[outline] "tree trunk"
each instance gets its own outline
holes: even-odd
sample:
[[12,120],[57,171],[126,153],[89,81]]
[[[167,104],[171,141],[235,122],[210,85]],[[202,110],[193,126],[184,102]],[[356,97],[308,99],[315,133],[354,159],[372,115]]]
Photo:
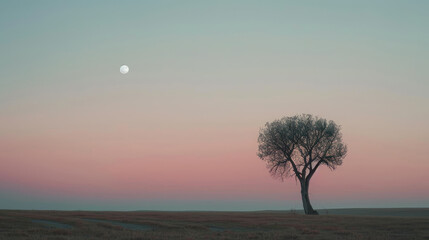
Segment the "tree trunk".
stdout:
[[310,215],[318,215],[318,212],[313,209],[310,202],[309,197],[308,191],[309,185],[308,181],[304,180],[303,181],[301,184],[301,192],[303,205],[305,214]]

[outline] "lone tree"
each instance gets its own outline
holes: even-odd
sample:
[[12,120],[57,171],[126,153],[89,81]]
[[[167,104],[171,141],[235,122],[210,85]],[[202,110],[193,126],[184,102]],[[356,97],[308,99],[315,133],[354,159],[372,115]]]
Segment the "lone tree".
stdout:
[[267,162],[267,167],[272,175],[279,178],[283,181],[287,177],[294,176],[300,183],[302,200],[305,214],[319,214],[312,207],[310,202],[308,193],[310,180],[316,171],[321,165],[325,165],[332,170],[341,164],[347,152],[347,146],[343,143],[340,131],[340,127],[332,121],[306,114],[287,117],[268,123],[260,131],[258,141],[259,145],[258,152],[258,157]]

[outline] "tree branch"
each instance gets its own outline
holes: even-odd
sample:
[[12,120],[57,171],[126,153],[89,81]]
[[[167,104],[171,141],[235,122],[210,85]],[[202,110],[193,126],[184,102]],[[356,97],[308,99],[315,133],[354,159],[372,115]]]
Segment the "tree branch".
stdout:
[[316,171],[317,169],[321,164],[322,163],[328,164],[327,163],[325,160],[319,160],[317,164],[315,166],[313,170],[311,171],[310,172],[306,179],[307,181],[310,180],[313,175]]

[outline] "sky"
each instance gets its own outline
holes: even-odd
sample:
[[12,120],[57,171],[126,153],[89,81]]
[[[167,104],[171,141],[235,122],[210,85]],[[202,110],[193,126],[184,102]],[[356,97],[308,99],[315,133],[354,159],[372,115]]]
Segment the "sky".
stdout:
[[[271,177],[264,163],[256,156],[258,132],[265,123],[282,117],[306,113],[332,120],[341,125],[344,142],[348,145],[348,154],[342,165],[334,171],[321,167],[313,177],[310,187],[310,198],[314,208],[387,207],[429,207],[429,65],[428,1],[87,1],[6,1],[0,1],[0,209],[129,210],[226,210],[230,211],[302,209],[299,185],[291,178],[282,182]],[[124,76],[118,71],[122,63],[130,66],[130,72]]]

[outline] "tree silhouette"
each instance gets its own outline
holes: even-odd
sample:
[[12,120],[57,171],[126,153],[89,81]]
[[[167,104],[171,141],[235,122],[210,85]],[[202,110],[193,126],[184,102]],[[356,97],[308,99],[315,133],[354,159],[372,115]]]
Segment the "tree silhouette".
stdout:
[[288,177],[293,176],[300,182],[302,199],[304,210],[306,214],[319,214],[312,207],[310,202],[308,193],[310,180],[316,171],[321,165],[325,165],[332,170],[341,164],[347,152],[347,146],[343,143],[340,131],[340,127],[332,121],[306,114],[291,117],[287,117],[268,123],[260,131],[258,139],[259,146],[258,151],[258,157],[267,162],[267,166],[272,176],[280,178],[282,181]]

